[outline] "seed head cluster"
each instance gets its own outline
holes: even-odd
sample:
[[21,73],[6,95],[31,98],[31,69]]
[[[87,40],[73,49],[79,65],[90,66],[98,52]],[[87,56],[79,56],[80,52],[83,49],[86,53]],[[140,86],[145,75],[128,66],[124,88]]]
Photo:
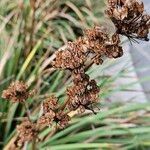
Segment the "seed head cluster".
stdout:
[[18,138],[17,143],[16,143],[18,147],[22,147],[25,141],[30,141],[34,140],[37,136],[38,132],[38,129],[37,124],[32,122],[26,118],[21,124],[17,126]]
[[59,108],[61,107],[58,103],[58,99],[54,96],[52,96],[50,97],[43,102],[43,107],[42,105],[43,113],[42,115],[38,120],[39,127],[41,125],[51,126],[54,121],[58,126],[59,128],[63,128],[67,126],[70,120],[70,118],[65,111],[64,109],[64,111]]
[[9,89],[4,90],[2,94],[2,98],[9,100],[13,102],[22,102],[26,100],[31,96],[32,96],[33,92],[34,91],[29,91],[27,86],[24,82],[20,81],[14,81],[16,82],[12,82],[8,88]]
[[103,57],[113,58],[117,58],[122,56],[123,55],[123,51],[121,45],[120,47],[120,42],[119,35],[115,33],[115,34],[110,37],[108,33],[105,31],[104,27],[100,26],[97,26],[92,29],[87,29],[85,32],[85,36],[81,37],[74,42],[69,42],[66,47],[65,50],[61,50],[56,52],[56,57],[53,63],[53,66],[57,68],[67,69],[72,70],[80,68],[84,66],[87,60],[91,59],[94,62],[92,63],[101,64],[103,61]]
[[148,41],[148,35],[150,27],[150,16],[144,12],[144,3],[139,0],[108,0],[108,7],[106,11],[106,13],[115,25],[117,31],[115,31],[119,34],[126,36],[131,40],[134,41],[137,39],[141,40]]
[[95,80],[90,80],[90,77],[86,74],[83,72],[78,71],[78,72],[73,73],[73,77],[74,79],[73,81],[74,85],[69,87],[68,87],[67,91],[68,101],[67,108],[71,111],[79,109],[78,110],[78,111],[83,113],[86,110],[84,109],[92,110],[94,113],[93,107],[92,105],[97,103],[98,101],[99,87],[97,85]]
[[[68,114],[74,111],[82,113],[86,110],[91,110],[95,115],[94,107],[99,101],[99,94],[100,90],[95,80],[90,78],[90,77],[86,72],[87,64],[98,64],[96,65],[102,64],[105,58],[117,58],[123,56],[123,49],[121,45],[120,35],[126,36],[132,41],[140,40],[149,41],[148,36],[150,25],[150,16],[144,12],[144,7],[143,3],[138,0],[108,0],[108,4],[107,8],[106,13],[112,21],[116,28],[116,32],[110,35],[103,26],[95,26],[94,28],[85,30],[84,35],[73,42],[69,42],[64,49],[56,52],[54,61],[52,62],[52,66],[57,69],[69,70],[71,74],[72,80],[72,85],[67,88],[66,93],[67,97],[65,102],[62,104],[59,103],[59,99],[55,96],[51,96],[45,100],[43,102],[41,106],[42,113],[40,117],[35,122],[31,122],[30,117],[17,126],[18,136],[17,141],[16,139],[17,146],[22,147],[26,141],[30,141],[36,138],[40,127],[44,125],[45,126],[51,126],[54,122],[61,129],[65,128],[68,125],[71,118]],[[13,102],[23,102],[32,96],[32,91],[30,91],[25,83],[18,81],[11,83],[7,90],[3,90],[2,97]]]

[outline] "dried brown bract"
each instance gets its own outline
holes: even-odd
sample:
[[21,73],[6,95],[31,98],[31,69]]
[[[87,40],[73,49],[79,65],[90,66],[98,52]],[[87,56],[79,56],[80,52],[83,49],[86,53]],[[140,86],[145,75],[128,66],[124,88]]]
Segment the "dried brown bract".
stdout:
[[22,147],[23,144],[28,141],[28,142],[33,140],[37,138],[38,131],[37,124],[32,122],[27,119],[25,119],[21,124],[17,126],[17,131],[18,135],[17,146]]
[[26,84],[24,82],[20,81],[14,81],[16,82],[12,82],[8,88],[9,89],[4,90],[2,94],[2,98],[7,99],[13,102],[22,102],[26,100],[30,97],[32,92],[28,90],[28,88]]
[[110,18],[114,24],[116,28],[117,32],[116,30],[117,33],[128,37],[130,40],[135,41],[136,41],[136,39],[147,41],[149,40],[148,37],[149,30],[150,26],[150,17],[149,15],[144,13],[144,3],[139,0],[108,0],[108,7],[106,11],[106,13]]

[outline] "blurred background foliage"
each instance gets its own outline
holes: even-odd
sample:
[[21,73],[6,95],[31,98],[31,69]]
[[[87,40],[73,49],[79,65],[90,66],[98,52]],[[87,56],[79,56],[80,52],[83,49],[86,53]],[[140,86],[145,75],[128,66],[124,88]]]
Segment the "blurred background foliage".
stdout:
[[[84,33],[84,29],[92,27],[101,23],[106,26],[111,23],[104,19],[105,1],[101,0],[37,0],[35,9],[29,0],[1,0],[0,3],[0,95],[5,88],[14,80],[23,80],[32,88],[36,89],[37,94],[32,99],[28,99],[29,107],[32,114],[32,118],[34,119],[38,116],[40,109],[40,104],[44,98],[54,93],[63,101],[65,96],[65,90],[68,84],[69,85],[71,80],[69,72],[59,71],[55,71],[51,69],[50,62],[52,61],[54,51],[66,44],[68,41],[72,41]],[[84,115],[75,117],[67,128],[61,131],[59,131],[38,145],[39,149],[45,149],[64,150],[73,149],[77,150],[88,149],[128,149],[150,149],[150,113],[150,103],[142,103],[118,102],[114,102],[109,99],[109,96],[116,92],[122,91],[125,87],[129,86],[131,87],[134,83],[116,88],[113,83],[119,78],[124,76],[129,71],[127,67],[111,76],[105,76],[100,73],[115,65],[115,61],[108,60],[101,66],[94,66],[89,69],[87,73],[91,76],[89,77],[96,79],[101,89],[100,96],[100,110],[98,114],[94,115],[87,111]],[[13,104],[0,98],[0,146],[1,148],[10,144],[15,134],[15,126],[20,123],[20,122],[26,114],[24,108],[19,104]],[[51,129],[47,128],[40,133],[40,137],[48,135]],[[113,30],[112,26],[109,30]],[[30,149],[30,146],[26,149]],[[120,97],[118,97],[119,102]]]

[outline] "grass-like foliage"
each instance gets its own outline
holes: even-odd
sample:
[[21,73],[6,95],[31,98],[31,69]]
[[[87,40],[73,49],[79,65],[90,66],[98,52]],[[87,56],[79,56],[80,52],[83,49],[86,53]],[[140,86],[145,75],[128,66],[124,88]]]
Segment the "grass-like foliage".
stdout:
[[[109,97],[116,92],[122,91],[136,83],[125,84],[119,87],[115,87],[114,82],[121,77],[125,77],[130,70],[130,67],[125,67],[115,74],[111,76],[101,74],[116,63],[114,59],[123,56],[123,48],[121,35],[127,37],[127,41],[130,43],[138,44],[140,40],[147,42],[150,25],[150,16],[144,12],[144,8],[143,3],[136,0],[131,1],[125,0],[108,0],[107,4],[102,0],[5,0],[1,0],[0,5],[0,96],[0,149],[13,149],[36,149],[67,150],[71,149],[75,150],[90,149],[94,150],[105,149],[117,149],[121,150],[138,149],[150,149],[150,117],[149,113],[150,109],[150,103],[113,102]],[[142,79],[139,82],[147,81],[147,79]],[[111,60],[106,60],[106,58],[111,58]],[[117,102],[122,98],[118,98]]]

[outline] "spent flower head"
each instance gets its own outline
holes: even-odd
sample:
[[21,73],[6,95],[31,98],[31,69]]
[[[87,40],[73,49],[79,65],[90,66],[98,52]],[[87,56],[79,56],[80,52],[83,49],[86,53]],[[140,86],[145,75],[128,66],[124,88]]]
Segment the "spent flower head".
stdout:
[[43,125],[48,126],[52,125],[53,121],[54,122],[58,125],[59,128],[64,128],[67,124],[68,126],[68,124],[70,120],[70,118],[65,111],[66,110],[61,110],[60,105],[58,103],[58,99],[54,96],[50,96],[50,97],[46,99],[43,103],[42,110],[43,108],[43,113],[41,117],[38,120],[38,125]]
[[13,102],[22,102],[26,100],[31,96],[32,96],[33,92],[28,90],[28,87],[24,82],[20,81],[15,81],[11,83],[9,87],[5,90],[4,90],[2,94],[2,98],[9,100]]
[[116,28],[116,32],[127,37],[132,41],[136,41],[136,39],[147,41],[149,41],[148,36],[149,31],[150,27],[150,16],[144,12],[144,3],[139,0],[108,0],[108,6],[106,12],[106,13],[112,21],[114,24]]
[[17,129],[18,137],[17,144],[20,148],[25,142],[29,141],[28,142],[33,140],[37,137],[38,131],[38,129],[37,124],[32,122],[27,118],[19,125],[17,125]]

